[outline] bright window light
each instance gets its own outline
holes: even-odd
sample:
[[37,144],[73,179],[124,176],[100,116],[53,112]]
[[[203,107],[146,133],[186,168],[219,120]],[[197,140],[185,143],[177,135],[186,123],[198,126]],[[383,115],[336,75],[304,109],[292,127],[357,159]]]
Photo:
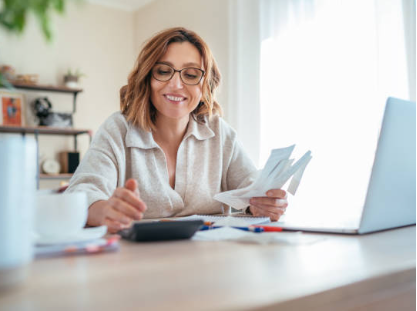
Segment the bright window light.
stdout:
[[[319,215],[354,217],[362,210],[369,179],[385,102],[388,95],[407,99],[408,93],[405,47],[401,7],[401,1],[390,1],[396,5],[389,6],[389,13],[376,6],[379,1],[345,1],[323,0],[314,2],[308,1],[285,1],[286,22],[270,32],[274,34],[262,41],[260,73],[261,131],[260,163],[265,163],[271,149],[296,144],[296,160],[307,150],[312,150],[313,158],[306,170],[296,196],[290,199],[288,214]],[[388,27],[381,25],[380,15],[389,14],[391,21]],[[270,10],[265,21],[272,16]]]

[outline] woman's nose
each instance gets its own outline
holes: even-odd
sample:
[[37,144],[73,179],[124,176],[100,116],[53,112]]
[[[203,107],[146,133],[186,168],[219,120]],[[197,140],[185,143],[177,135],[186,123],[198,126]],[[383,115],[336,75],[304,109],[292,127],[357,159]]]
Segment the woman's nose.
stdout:
[[175,72],[173,76],[169,82],[171,87],[181,88],[183,87],[183,83],[180,76],[180,72]]

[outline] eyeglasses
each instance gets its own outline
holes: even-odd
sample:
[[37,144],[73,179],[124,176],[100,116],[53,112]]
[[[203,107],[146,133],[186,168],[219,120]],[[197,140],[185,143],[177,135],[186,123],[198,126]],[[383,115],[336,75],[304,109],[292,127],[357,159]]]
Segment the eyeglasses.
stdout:
[[201,80],[205,73],[202,69],[189,67],[190,68],[184,68],[180,70],[177,70],[170,66],[166,64],[156,64],[152,70],[152,75],[155,79],[159,81],[164,82],[171,80],[175,73],[178,72],[183,83],[189,85],[194,85],[198,84]]

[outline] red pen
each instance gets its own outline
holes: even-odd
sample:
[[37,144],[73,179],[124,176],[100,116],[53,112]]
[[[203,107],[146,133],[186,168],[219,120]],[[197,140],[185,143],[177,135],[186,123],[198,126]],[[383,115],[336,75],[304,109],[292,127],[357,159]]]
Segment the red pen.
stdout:
[[283,230],[283,228],[281,227],[269,226],[257,225],[253,225],[250,227],[254,227],[263,228],[264,230],[264,232],[282,232]]

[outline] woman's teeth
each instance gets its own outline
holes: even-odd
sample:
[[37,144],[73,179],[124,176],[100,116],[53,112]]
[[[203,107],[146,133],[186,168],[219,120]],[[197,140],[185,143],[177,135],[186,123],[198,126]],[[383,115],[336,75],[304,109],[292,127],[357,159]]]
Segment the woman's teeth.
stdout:
[[186,98],[182,97],[178,97],[169,95],[166,95],[166,98],[172,101],[182,101]]

